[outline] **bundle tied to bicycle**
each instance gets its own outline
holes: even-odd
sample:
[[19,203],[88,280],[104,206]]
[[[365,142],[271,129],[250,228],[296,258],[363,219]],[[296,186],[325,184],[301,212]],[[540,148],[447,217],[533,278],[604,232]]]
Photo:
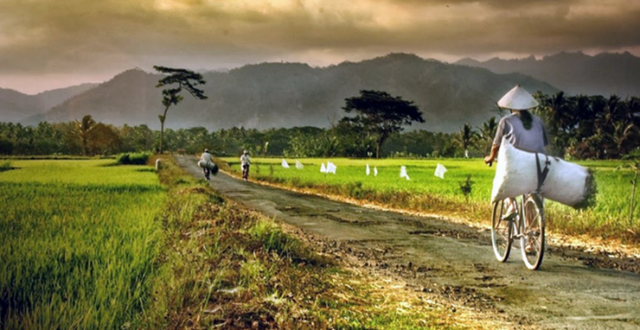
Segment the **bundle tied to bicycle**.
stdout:
[[199,160],[197,164],[199,167],[203,168],[207,168],[212,171],[210,172],[214,175],[217,175],[219,169],[217,165],[216,164],[212,162],[208,162],[203,160]]
[[507,142],[503,140],[498,156],[497,166],[492,189],[492,203],[508,197],[513,197],[537,191],[542,197],[579,209],[594,205],[597,191],[595,180],[591,171],[585,167],[543,154],[524,151],[516,148]]

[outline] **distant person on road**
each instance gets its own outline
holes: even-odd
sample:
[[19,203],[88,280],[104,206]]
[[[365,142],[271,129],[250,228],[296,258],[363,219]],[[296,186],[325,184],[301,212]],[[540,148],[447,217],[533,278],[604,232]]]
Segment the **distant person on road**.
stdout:
[[[543,123],[539,117],[528,110],[537,106],[540,104],[524,89],[518,85],[501,98],[498,102],[498,106],[511,110],[511,114],[501,119],[498,125],[496,133],[493,142],[490,154],[483,159],[485,163],[491,165],[497,156],[504,136],[505,141],[517,148],[525,151],[546,154],[546,147],[548,144],[548,140]],[[516,215],[514,204],[515,200],[509,198],[507,214],[502,218],[507,219],[514,219]]]
[[244,150],[242,155],[241,155],[240,159],[242,170],[242,177],[244,181],[248,181],[249,171],[251,161],[247,150]]
[[[208,164],[212,163],[212,155],[210,154],[208,149],[205,149],[203,154],[201,156],[201,160],[206,163],[204,164]],[[204,175],[206,180],[210,180],[211,168],[210,170],[209,166],[204,166],[203,169]]]

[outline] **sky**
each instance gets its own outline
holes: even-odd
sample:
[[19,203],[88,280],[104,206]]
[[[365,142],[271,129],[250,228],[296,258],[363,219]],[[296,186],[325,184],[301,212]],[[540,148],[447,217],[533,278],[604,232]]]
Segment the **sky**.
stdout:
[[540,57],[564,51],[589,53],[629,51],[640,58],[640,0],[0,0],[0,88],[7,88],[30,94],[87,82],[100,83],[125,70],[138,67],[150,73],[155,65],[201,70],[230,69],[244,65],[265,62],[300,62],[322,67],[346,61],[358,61],[397,52],[413,53],[421,57],[453,62],[465,57],[484,60],[494,57],[507,58]]

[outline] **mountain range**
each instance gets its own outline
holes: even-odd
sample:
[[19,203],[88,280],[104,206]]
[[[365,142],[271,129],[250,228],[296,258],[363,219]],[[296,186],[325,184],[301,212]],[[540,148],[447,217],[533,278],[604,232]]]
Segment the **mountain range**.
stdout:
[[7,122],[17,122],[34,115],[42,114],[59,104],[98,85],[88,83],[80,85],[44,92],[34,95],[27,95],[13,90],[0,88],[0,121]]
[[[234,127],[259,128],[306,126],[328,127],[346,115],[342,108],[347,98],[359,95],[359,90],[381,90],[414,102],[423,113],[425,123],[411,127],[446,132],[458,130],[465,123],[478,125],[496,114],[496,100],[518,83],[532,92],[554,93],[559,90],[547,83],[518,73],[496,74],[486,69],[446,63],[402,53],[394,54],[354,63],[348,62],[321,68],[299,63],[266,63],[249,65],[223,72],[202,72],[206,85],[201,86],[209,100],[196,100],[185,92],[184,100],[169,110],[166,125],[172,128],[203,126],[211,130]],[[50,91],[61,98],[78,92],[44,112],[42,106],[34,106],[34,98],[14,91],[0,90],[0,121],[18,121],[27,125],[34,125],[41,121],[58,122],[79,119],[88,114],[98,121],[118,125],[134,125],[145,124],[153,128],[159,128],[158,116],[163,111],[161,90],[155,86],[161,75],[134,69],[120,73],[103,84],[77,86],[69,89]]]
[[[299,63],[265,63],[249,65],[223,72],[202,72],[207,84],[202,86],[209,99],[205,101],[196,100],[186,93],[182,102],[170,109],[167,118],[167,127],[176,128],[203,126],[213,130],[237,126],[262,129],[275,127],[311,126],[328,127],[344,116],[344,99],[358,95],[360,89],[381,90],[414,102],[421,110],[426,122],[412,127],[445,132],[457,130],[465,123],[477,125],[495,114],[495,101],[516,84],[520,84],[531,92],[540,91],[549,94],[562,90],[566,94],[640,96],[640,59],[629,53],[605,53],[593,56],[577,53],[564,52],[537,59],[533,57],[511,60],[493,59],[482,62],[467,58],[452,64],[421,58],[415,55],[399,53],[357,62],[348,62],[321,68]],[[117,125],[134,125],[145,124],[153,128],[159,128],[158,116],[163,111],[161,89],[154,88],[161,75],[133,69],[121,73],[103,84],[86,84],[29,95],[0,88],[0,121],[34,125],[41,121],[57,122],[75,120],[89,114],[99,121]]]
[[468,58],[460,60],[455,64],[485,68],[499,74],[517,72],[547,82],[570,95],[602,95],[606,97],[616,95],[624,98],[632,96],[640,96],[640,58],[634,56],[628,52],[620,53],[603,53],[592,56],[579,52],[563,52],[538,59],[532,56],[522,59],[506,60],[495,58],[482,62]]

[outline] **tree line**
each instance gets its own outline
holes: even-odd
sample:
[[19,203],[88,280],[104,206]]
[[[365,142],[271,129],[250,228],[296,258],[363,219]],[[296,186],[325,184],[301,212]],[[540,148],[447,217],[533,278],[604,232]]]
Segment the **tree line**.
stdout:
[[[128,152],[148,151],[157,152],[160,147],[160,134],[163,134],[164,149],[174,152],[199,153],[207,147],[219,156],[239,155],[244,149],[256,156],[314,157],[376,157],[377,152],[382,157],[479,157],[488,153],[500,116],[507,115],[506,111],[496,108],[499,114],[478,125],[466,124],[457,132],[447,133],[419,130],[390,132],[381,142],[380,136],[352,117],[346,117],[329,128],[308,127],[278,128],[263,130],[236,128],[211,131],[204,127],[177,129],[164,128],[163,132],[151,129],[146,125],[130,126],[126,125],[118,127],[96,121],[89,115],[74,121],[59,123],[42,122],[35,126],[27,126],[11,123],[0,123],[0,155],[111,155]],[[574,159],[615,159],[638,150],[640,143],[640,99],[634,97],[623,100],[616,96],[607,98],[600,96],[567,96],[561,92],[553,95],[535,94],[541,105],[534,111],[544,120],[550,139],[549,152],[554,155]],[[346,109],[354,102],[347,102]],[[390,95],[381,93],[377,97]]]
[[567,96],[562,92],[549,96],[537,94],[540,105],[536,111],[546,124],[548,132],[551,137],[550,150],[555,155],[579,159],[616,159],[638,150],[640,143],[640,98],[632,97],[624,100],[615,95],[609,97],[580,95],[576,96]]

